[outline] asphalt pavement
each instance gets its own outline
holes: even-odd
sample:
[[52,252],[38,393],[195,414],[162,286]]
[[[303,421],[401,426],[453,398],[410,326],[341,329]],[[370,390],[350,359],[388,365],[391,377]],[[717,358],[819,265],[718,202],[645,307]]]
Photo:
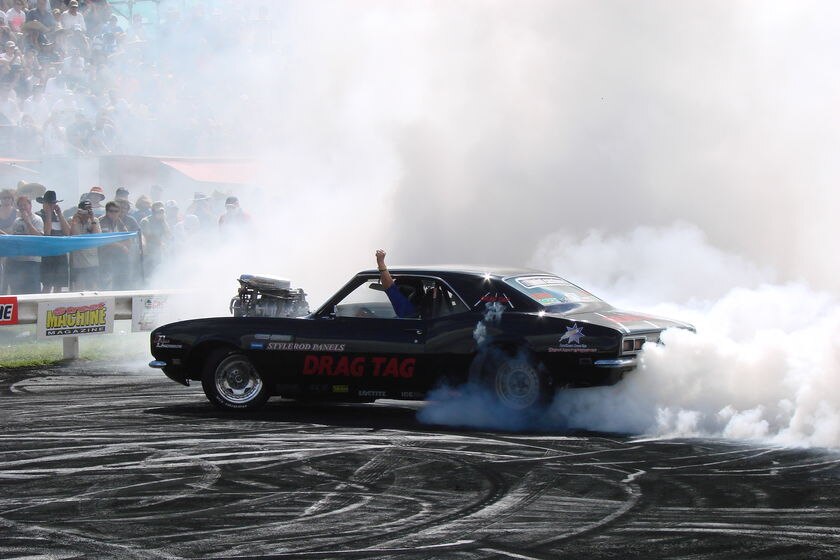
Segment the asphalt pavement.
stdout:
[[140,365],[81,363],[52,368],[0,369],[0,558],[406,558],[516,558],[520,559],[577,558],[837,558],[840,554],[840,452],[829,450],[790,449],[719,440],[668,440],[602,433],[514,433],[465,430],[420,424],[415,413],[424,403],[381,401],[371,404],[318,404],[273,400],[259,413],[233,414],[213,410],[199,387],[183,387]]

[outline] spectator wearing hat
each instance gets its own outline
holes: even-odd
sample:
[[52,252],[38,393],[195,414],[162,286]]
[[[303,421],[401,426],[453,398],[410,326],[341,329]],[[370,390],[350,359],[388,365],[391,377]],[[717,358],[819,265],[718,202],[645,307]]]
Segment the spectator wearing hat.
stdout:
[[220,216],[218,220],[219,227],[223,231],[231,231],[234,229],[241,229],[251,224],[251,219],[249,215],[240,208],[237,196],[228,196],[225,202],[225,213]]
[[[70,224],[62,213],[59,204],[63,200],[57,200],[55,191],[47,190],[42,197],[37,197],[36,201],[42,204],[42,209],[37,213],[43,219],[45,236],[68,236],[71,232]],[[60,292],[62,287],[69,287],[68,268],[68,258],[67,254],[52,256],[45,256],[41,258],[41,272],[42,292],[47,293]]]
[[[99,264],[97,247],[75,251],[70,254],[71,284],[71,291],[98,290]],[[99,220],[95,217],[91,201],[86,197],[79,204],[76,212],[71,221],[71,235],[81,235],[101,232]]]
[[172,239],[171,231],[167,223],[164,202],[156,201],[152,206],[150,215],[140,221],[140,226],[143,234],[144,248],[144,262],[145,272],[152,273],[155,271],[162,261],[163,256],[168,246]]
[[11,40],[7,40],[4,45],[4,49],[2,53],[0,53],[0,61],[8,62],[10,65],[16,60],[20,63],[20,52],[17,47],[15,41]]
[[77,29],[77,28],[83,32],[87,31],[84,15],[79,10],[79,5],[77,0],[70,0],[68,4],[68,9],[60,14],[60,22],[63,29],[71,31]]
[[105,211],[104,207],[102,204],[106,197],[104,193],[104,189],[100,186],[93,186],[85,197],[90,200],[95,217],[99,218],[104,215]]
[[130,215],[139,223],[145,218],[151,215],[152,200],[146,195],[140,195],[135,202],[135,209]]
[[115,196],[115,201],[124,200],[128,201],[130,193],[128,189],[121,186],[116,189]]
[[[10,290],[12,294],[40,293],[41,289],[40,270],[41,256],[23,256],[7,257],[7,268],[6,272]],[[16,235],[43,235],[43,221],[38,215],[33,214],[31,201],[28,196],[18,196],[16,203],[19,215],[9,233]]]

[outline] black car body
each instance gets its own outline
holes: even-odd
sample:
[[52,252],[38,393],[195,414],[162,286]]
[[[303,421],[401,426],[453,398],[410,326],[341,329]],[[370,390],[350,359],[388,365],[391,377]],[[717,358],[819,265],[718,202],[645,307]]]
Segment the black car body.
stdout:
[[527,269],[495,269],[465,266],[391,267],[397,285],[416,305],[420,316],[398,319],[380,283],[377,269],[359,272],[318,310],[301,318],[227,317],[190,320],[164,325],[151,333],[152,367],[160,367],[168,377],[182,384],[200,380],[210,401],[224,408],[256,408],[272,395],[298,398],[370,401],[377,398],[420,399],[443,382],[455,386],[470,380],[484,383],[502,403],[513,409],[530,408],[548,398],[556,388],[612,384],[636,366],[636,356],[644,343],[658,342],[663,329],[674,327],[693,329],[689,324],[616,309],[581,288],[555,275]]

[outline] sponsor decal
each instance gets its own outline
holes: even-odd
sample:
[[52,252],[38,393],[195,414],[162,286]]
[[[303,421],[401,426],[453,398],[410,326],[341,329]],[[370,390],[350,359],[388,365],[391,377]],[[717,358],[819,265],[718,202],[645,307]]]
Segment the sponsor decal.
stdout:
[[266,347],[267,350],[309,351],[322,352],[344,352],[346,349],[346,344],[342,343],[318,344],[320,343],[303,343],[281,342],[269,342]]
[[13,296],[8,297],[0,297],[0,325],[13,325],[18,323],[18,304],[17,297]]
[[105,298],[99,300],[81,299],[84,303],[80,305],[80,300],[71,300],[42,302],[38,304],[38,338],[45,339],[57,337],[108,333],[113,331],[114,298]]
[[251,342],[249,347],[252,349],[257,350],[261,350],[265,348],[265,344],[260,342]]
[[563,345],[556,347],[550,347],[546,350],[550,353],[566,352],[575,353],[592,353],[597,352],[597,348],[592,348],[582,345]]
[[357,392],[357,396],[368,397],[386,397],[387,395],[386,391],[368,390],[361,390]]
[[537,302],[543,305],[553,305],[562,303],[560,299],[546,292],[537,292],[529,295],[537,301]]
[[164,335],[156,335],[154,338],[153,343],[156,348],[161,348],[178,349],[183,348],[183,344],[174,343]]
[[583,332],[583,327],[579,327],[576,323],[570,327],[566,327],[566,331],[559,339],[557,346],[548,348],[548,352],[582,352],[580,353],[596,352],[596,349],[580,343],[581,338],[585,336]]
[[566,341],[570,344],[578,344],[580,340],[583,335],[583,327],[578,327],[576,323],[570,327],[566,327],[566,333],[561,336],[559,340],[561,344]]
[[333,385],[332,388],[332,392],[335,393],[349,393],[349,386],[347,385]]
[[406,398],[416,398],[420,399],[424,398],[424,394],[419,392],[410,392],[412,391],[405,392],[405,391],[400,393],[401,397]]
[[317,355],[312,354],[304,356],[303,375],[316,375],[358,377],[389,377],[409,379],[413,377],[416,362],[416,358],[403,358],[379,356],[366,357],[360,356],[353,358],[347,356]]
[[154,295],[152,296],[132,296],[132,332],[139,332],[150,331],[161,324],[161,314],[168,297],[164,295]]

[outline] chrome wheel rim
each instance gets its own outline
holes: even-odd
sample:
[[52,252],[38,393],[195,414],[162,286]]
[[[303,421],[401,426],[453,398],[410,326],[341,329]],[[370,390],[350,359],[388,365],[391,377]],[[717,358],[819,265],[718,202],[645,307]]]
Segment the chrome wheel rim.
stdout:
[[215,374],[215,386],[217,391],[226,401],[236,404],[244,404],[253,400],[262,390],[263,382],[259,374],[249,360],[243,356],[230,356],[222,361],[217,368]]
[[517,410],[524,410],[536,404],[540,397],[540,378],[537,370],[526,362],[510,361],[502,365],[497,372],[495,383],[496,394],[500,402],[506,407]]

